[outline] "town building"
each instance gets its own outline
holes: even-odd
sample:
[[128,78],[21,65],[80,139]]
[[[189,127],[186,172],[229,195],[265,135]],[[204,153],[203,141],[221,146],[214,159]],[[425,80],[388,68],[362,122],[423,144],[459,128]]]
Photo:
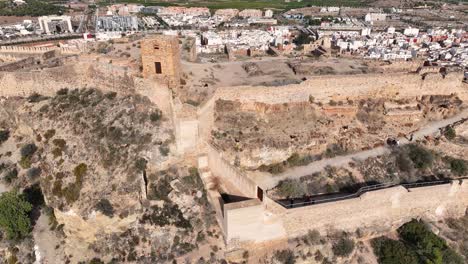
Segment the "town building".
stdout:
[[138,30],[138,20],[136,16],[102,16],[97,18],[96,25],[96,32],[129,32]]
[[384,13],[369,13],[365,15],[365,21],[367,22],[384,21],[386,20],[386,16],[388,16]]
[[246,18],[261,18],[263,14],[264,13],[260,10],[256,9],[247,9],[240,11],[238,15],[241,17]]
[[273,17],[273,13],[274,14],[272,10],[269,9],[265,11],[264,17],[269,18]]
[[38,18],[38,20],[39,26],[41,31],[47,34],[54,34],[69,33],[73,32],[73,30],[70,16],[43,16]]

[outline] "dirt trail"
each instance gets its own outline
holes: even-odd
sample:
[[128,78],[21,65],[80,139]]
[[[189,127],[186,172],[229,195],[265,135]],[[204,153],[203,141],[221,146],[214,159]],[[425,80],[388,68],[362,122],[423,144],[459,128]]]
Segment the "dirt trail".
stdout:
[[[260,186],[265,189],[270,189],[275,187],[280,181],[288,179],[298,179],[304,176],[310,175],[323,169],[328,166],[333,166],[337,167],[345,165],[353,161],[361,161],[373,157],[379,156],[390,152],[390,148],[383,146],[372,149],[358,152],[343,156],[325,159],[307,164],[309,165],[295,167],[290,169],[285,172],[275,176],[266,174],[260,174],[255,177],[254,181]],[[438,132],[440,128],[442,128],[468,117],[468,108],[453,117],[438,121],[433,122],[421,128],[413,133],[413,141],[424,138],[425,136],[434,134]],[[400,146],[411,142],[405,138],[399,138]]]

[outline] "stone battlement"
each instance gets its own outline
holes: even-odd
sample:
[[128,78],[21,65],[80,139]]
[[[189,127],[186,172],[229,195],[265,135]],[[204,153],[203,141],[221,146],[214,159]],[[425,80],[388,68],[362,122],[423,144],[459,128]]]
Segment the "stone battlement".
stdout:
[[52,51],[57,51],[61,53],[61,54],[72,55],[82,53],[80,52],[82,51],[77,48],[67,47],[35,47],[15,46],[0,46],[0,54],[27,54],[40,55],[47,52]]

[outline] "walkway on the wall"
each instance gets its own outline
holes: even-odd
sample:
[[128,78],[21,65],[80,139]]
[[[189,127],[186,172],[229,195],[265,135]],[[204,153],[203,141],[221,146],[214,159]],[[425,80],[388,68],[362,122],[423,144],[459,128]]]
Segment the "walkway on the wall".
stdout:
[[[264,189],[270,189],[275,187],[280,181],[288,179],[298,179],[301,177],[309,175],[321,171],[328,166],[344,166],[351,162],[365,160],[372,157],[376,157],[391,152],[390,148],[383,146],[372,149],[358,152],[347,155],[324,159],[314,162],[304,166],[300,166],[289,169],[283,173],[276,175],[264,174],[256,175],[254,180],[258,185]],[[423,137],[437,133],[440,129],[458,122],[468,120],[468,109],[466,109],[453,117],[433,122],[414,132],[413,135],[413,141],[425,138]],[[411,142],[405,138],[399,138],[400,146]]]
[[386,183],[371,185],[362,187],[355,192],[350,194],[342,193],[321,195],[305,197],[286,199],[276,200],[279,204],[288,209],[301,207],[311,205],[338,201],[360,197],[363,194],[367,192],[389,188],[399,186],[401,186],[408,189],[413,188],[424,187],[451,183],[451,180],[440,180],[438,181],[418,182],[414,183],[402,184],[390,183]]

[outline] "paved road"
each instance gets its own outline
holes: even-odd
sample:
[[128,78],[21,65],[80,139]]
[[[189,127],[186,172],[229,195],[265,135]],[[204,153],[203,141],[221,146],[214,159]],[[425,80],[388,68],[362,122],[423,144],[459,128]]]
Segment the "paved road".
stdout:
[[[255,176],[255,182],[264,189],[270,189],[275,187],[279,181],[287,179],[295,179],[318,172],[329,166],[343,166],[353,161],[359,161],[367,159],[367,158],[379,156],[390,152],[389,148],[382,146],[383,147],[378,147],[368,150],[354,153],[347,155],[324,159],[314,162],[304,166],[300,166],[289,169],[283,173],[276,175],[270,175],[264,174]],[[413,141],[424,138],[423,136],[432,135],[438,132],[440,128],[442,128],[468,117],[468,108],[455,116],[450,118],[430,123],[413,133]],[[400,145],[409,144],[408,140],[404,138],[399,138]]]

